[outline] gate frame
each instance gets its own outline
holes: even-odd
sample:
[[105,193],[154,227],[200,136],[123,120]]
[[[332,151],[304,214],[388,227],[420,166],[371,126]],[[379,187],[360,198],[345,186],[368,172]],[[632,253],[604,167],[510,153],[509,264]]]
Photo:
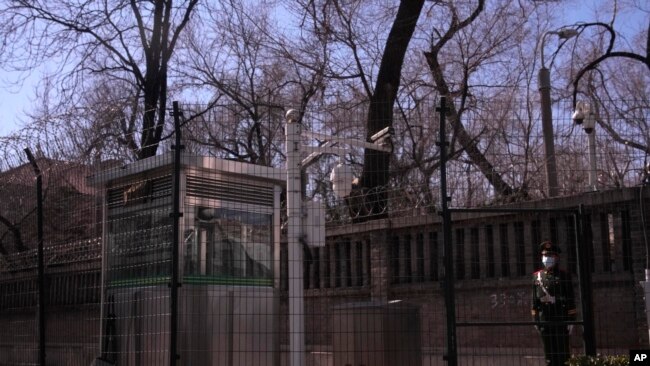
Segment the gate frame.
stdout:
[[[585,210],[582,204],[573,209],[497,208],[453,208],[447,207],[452,198],[447,195],[447,148],[449,144],[446,138],[446,116],[449,109],[446,96],[441,96],[440,101],[440,106],[435,109],[440,114],[439,125],[439,140],[437,144],[440,148],[440,178],[441,206],[438,214],[442,217],[444,262],[444,272],[443,283],[446,312],[447,346],[446,353],[443,358],[451,366],[458,366],[457,337],[457,327],[504,326],[527,326],[545,324],[565,324],[570,325],[577,324],[583,326],[583,342],[586,356],[596,356],[596,343],[593,308],[593,293],[590,258],[590,248],[586,243],[585,239],[588,227],[585,222]],[[576,245],[576,253],[578,261],[578,282],[581,299],[582,320],[558,322],[457,322],[455,303],[455,277],[453,255],[453,244],[451,239],[452,213],[472,213],[542,213],[568,213],[573,215]]]

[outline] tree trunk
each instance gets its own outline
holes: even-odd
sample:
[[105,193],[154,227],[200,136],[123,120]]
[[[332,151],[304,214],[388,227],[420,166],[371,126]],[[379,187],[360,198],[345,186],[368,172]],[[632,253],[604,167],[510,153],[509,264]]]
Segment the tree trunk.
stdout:
[[[405,55],[425,0],[403,0],[400,4],[397,14],[387,39],[378,74],[373,94],[370,100],[370,104],[367,125],[367,138],[386,127],[393,126],[393,107],[400,84],[401,71]],[[369,149],[365,149],[364,154],[364,161],[363,170],[358,188],[365,197],[364,200],[374,214],[372,219],[385,217],[386,195],[382,188],[388,183],[390,154]]]

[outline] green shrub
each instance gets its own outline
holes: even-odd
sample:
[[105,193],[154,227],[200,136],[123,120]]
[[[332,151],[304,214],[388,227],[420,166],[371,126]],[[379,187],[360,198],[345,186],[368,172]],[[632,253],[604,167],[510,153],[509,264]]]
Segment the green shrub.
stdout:
[[629,366],[629,360],[628,356],[619,355],[617,356],[603,356],[599,355],[595,357],[591,356],[572,356],[570,360],[567,363],[568,366]]

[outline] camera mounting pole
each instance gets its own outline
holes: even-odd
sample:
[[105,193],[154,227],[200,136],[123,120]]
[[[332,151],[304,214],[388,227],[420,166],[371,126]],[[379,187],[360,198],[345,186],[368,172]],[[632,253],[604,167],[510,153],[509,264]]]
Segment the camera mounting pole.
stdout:
[[[287,168],[287,212],[288,272],[289,330],[289,366],[305,366],[304,294],[302,232],[302,172],[305,167],[314,163],[321,155],[330,154],[341,156],[351,151],[351,148],[333,146],[339,144],[387,152],[393,151],[390,141],[393,132],[391,127],[385,128],[371,137],[371,142],[357,140],[308,131],[302,131],[301,116],[300,112],[294,109],[286,111],[286,127],[285,131]],[[301,137],[325,140],[325,144],[321,146],[302,146]],[[303,160],[302,153],[311,153]]]

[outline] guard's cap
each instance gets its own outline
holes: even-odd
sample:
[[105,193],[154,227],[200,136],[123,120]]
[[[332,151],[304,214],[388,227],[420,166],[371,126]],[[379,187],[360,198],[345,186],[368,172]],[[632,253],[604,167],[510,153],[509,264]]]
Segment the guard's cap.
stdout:
[[561,253],[561,249],[550,241],[545,241],[540,244],[540,252],[542,255],[547,254],[554,254],[558,255]]

